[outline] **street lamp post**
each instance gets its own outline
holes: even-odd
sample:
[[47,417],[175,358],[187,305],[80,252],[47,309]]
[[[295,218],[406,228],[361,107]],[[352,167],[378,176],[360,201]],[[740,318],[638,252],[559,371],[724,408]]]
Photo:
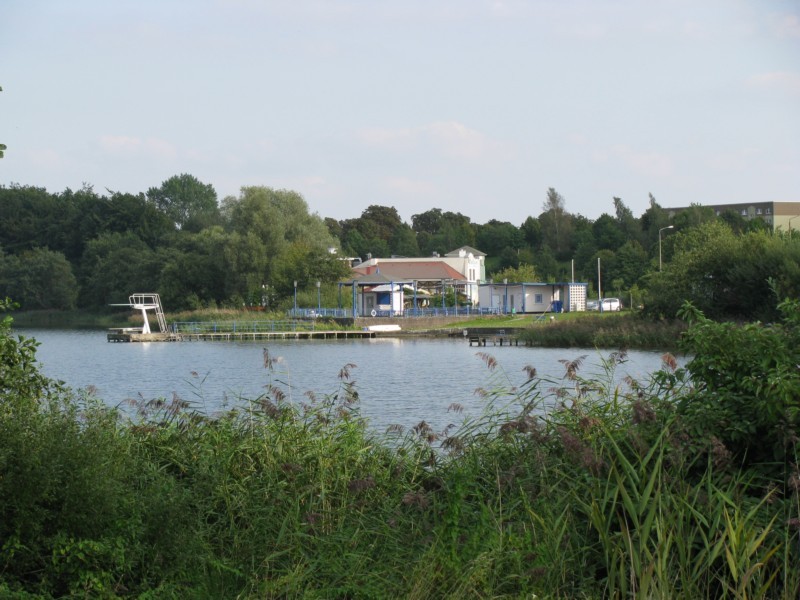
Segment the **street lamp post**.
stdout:
[[317,315],[318,313],[318,316],[321,311],[321,283],[318,279],[316,282],[317,293],[318,299],[318,308]]
[[295,279],[293,283],[294,285],[294,297],[293,316],[296,317],[297,315],[297,285],[298,283]]
[[601,257],[598,256],[597,263],[598,292],[598,311],[603,312],[602,290],[601,277]]
[[659,229],[659,271],[663,270],[662,269],[662,240],[661,233],[665,230],[674,228],[674,225],[670,225],[663,228]]
[[508,310],[508,280],[504,277],[503,282],[505,286],[504,307],[504,314],[507,314]]

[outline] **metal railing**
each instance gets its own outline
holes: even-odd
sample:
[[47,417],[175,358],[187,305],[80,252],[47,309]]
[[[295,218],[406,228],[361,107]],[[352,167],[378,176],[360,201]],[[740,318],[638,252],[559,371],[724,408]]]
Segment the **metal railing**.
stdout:
[[227,333],[262,333],[304,331],[315,331],[317,323],[313,320],[285,320],[245,321],[234,320],[228,321],[188,322],[175,322],[171,325],[173,333],[194,334]]

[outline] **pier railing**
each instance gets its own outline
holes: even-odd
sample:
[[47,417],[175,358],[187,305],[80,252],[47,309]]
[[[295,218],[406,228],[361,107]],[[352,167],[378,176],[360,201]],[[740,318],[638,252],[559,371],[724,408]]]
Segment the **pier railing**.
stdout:
[[[406,308],[402,310],[374,309],[364,314],[358,313],[358,317],[378,317],[415,318],[451,316],[477,316],[502,314],[502,309],[498,307],[477,308],[468,306],[460,307],[438,307],[416,308]],[[288,316],[295,318],[309,319],[318,318],[347,318],[353,315],[351,308],[319,308],[315,309],[305,308],[298,308],[287,311]]]
[[232,320],[228,321],[184,322],[172,322],[172,333],[181,334],[236,333],[259,333],[305,331],[315,331],[317,323],[312,320],[293,320],[247,321]]

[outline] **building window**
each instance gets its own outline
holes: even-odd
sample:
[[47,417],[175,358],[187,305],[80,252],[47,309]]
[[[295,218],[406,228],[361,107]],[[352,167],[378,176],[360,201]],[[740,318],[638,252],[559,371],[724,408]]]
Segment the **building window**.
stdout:
[[747,216],[747,211],[746,209],[742,209],[741,212],[741,216]]
[[542,304],[543,302],[543,298],[542,294],[538,293],[540,294],[534,294],[534,303],[537,304]]
[[769,208],[765,208],[765,213],[769,215],[770,213],[771,215],[771,208],[767,207]]
[[761,215],[762,213],[762,208],[758,207],[757,209],[756,207],[756,213],[757,215]]

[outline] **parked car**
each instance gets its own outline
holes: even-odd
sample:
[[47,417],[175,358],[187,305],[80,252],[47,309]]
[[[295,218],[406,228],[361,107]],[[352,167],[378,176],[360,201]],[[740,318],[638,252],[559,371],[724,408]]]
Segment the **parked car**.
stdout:
[[[622,308],[622,304],[619,298],[604,298],[602,301],[602,312],[613,311],[620,311]],[[599,301],[595,300],[589,300],[586,304],[587,311],[598,311],[600,307]]]

